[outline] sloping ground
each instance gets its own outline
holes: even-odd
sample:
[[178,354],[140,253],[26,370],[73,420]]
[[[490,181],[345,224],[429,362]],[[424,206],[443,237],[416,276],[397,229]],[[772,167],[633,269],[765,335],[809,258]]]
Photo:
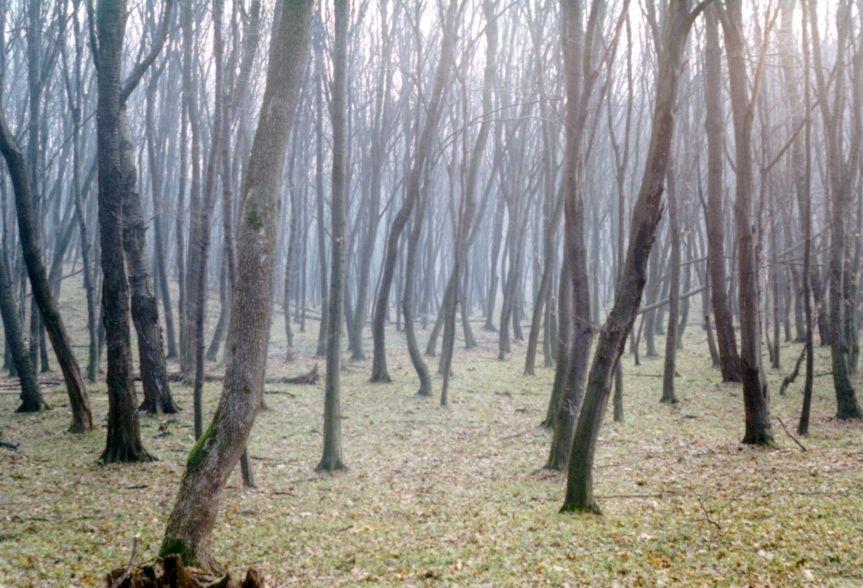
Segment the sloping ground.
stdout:
[[[742,397],[737,387],[720,385],[717,371],[708,367],[701,330],[691,325],[680,357],[677,406],[660,405],[662,361],[646,359],[637,368],[626,357],[626,423],[606,423],[598,450],[596,480],[604,517],[557,514],[563,495],[563,476],[542,470],[550,435],[537,427],[545,411],[553,372],[540,368],[538,377],[522,377],[524,347],[516,344],[511,361],[497,362],[494,342],[483,332],[481,349],[457,352],[450,408],[441,410],[437,400],[414,397],[415,383],[405,352],[397,349],[391,361],[392,385],[368,385],[369,362],[347,364],[344,379],[344,447],[349,471],[334,477],[313,473],[321,449],[322,381],[316,386],[270,385],[269,410],[260,415],[250,447],[259,489],[242,490],[237,473],[230,482],[216,534],[216,556],[238,571],[253,565],[274,585],[405,584],[581,585],[585,583],[635,585],[862,585],[863,581],[863,425],[835,422],[830,377],[817,377],[812,432],[802,452],[775,421],[776,450],[742,448]],[[69,436],[66,400],[61,390],[48,395],[53,411],[38,415],[15,415],[16,396],[0,392],[0,436],[21,442],[20,451],[0,450],[0,585],[103,585],[105,572],[127,563],[134,536],[140,533],[142,560],[155,554],[192,438],[190,388],[173,385],[184,412],[173,418],[142,418],[145,445],[161,458],[154,464],[106,467],[95,463],[104,442],[105,385],[91,388],[100,430],[84,437]],[[272,350],[271,375],[303,373],[315,363],[308,356],[315,334],[300,335],[301,360],[284,366],[278,344]],[[799,382],[783,397],[774,396],[773,411],[794,431],[800,404]],[[209,383],[206,404],[212,409],[221,386]],[[800,347],[782,348],[787,371]],[[819,349],[817,372],[828,372],[825,349]],[[784,372],[770,373],[771,390],[777,390]],[[390,334],[391,347],[403,347],[401,334]]]

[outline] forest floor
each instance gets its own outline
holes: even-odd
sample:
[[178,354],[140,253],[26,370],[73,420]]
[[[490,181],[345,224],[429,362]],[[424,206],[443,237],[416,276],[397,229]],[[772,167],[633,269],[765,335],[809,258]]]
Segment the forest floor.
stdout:
[[[542,367],[534,377],[523,376],[524,345],[515,343],[510,361],[496,360],[496,335],[478,330],[480,348],[456,353],[449,408],[440,409],[437,398],[419,398],[401,334],[389,333],[392,385],[367,384],[370,362],[346,362],[343,381],[344,449],[348,471],[332,476],[313,472],[320,455],[323,386],[268,385],[267,409],[257,420],[250,447],[258,489],[242,489],[238,473],[231,477],[215,533],[215,555],[234,569],[256,566],[272,585],[396,584],[579,585],[863,585],[863,424],[836,422],[830,377],[817,377],[811,432],[803,452],[783,430],[779,418],[794,431],[801,402],[799,381],[783,398],[775,392],[800,351],[796,344],[783,346],[783,370],[769,370],[777,448],[757,449],[741,446],[744,408],[739,387],[721,385],[718,370],[710,368],[702,330],[694,324],[687,329],[676,381],[678,405],[660,405],[662,360],[647,358],[637,367],[625,357],[625,423],[605,423],[599,444],[595,481],[604,516],[560,514],[564,476],[543,470],[550,433],[537,427],[546,410],[553,371]],[[142,465],[100,465],[107,407],[104,383],[90,386],[97,431],[78,437],[65,432],[70,419],[62,385],[52,385],[47,395],[53,410],[37,415],[14,415],[17,398],[8,388],[0,391],[0,437],[21,442],[19,451],[0,449],[0,586],[101,586],[106,572],[127,562],[135,535],[140,535],[142,559],[155,555],[192,440],[190,387],[173,385],[184,411],[177,416],[141,419],[145,445],[160,461]],[[300,359],[285,364],[283,324],[275,320],[269,375],[297,374],[311,367],[315,322],[299,338]],[[208,412],[214,408],[221,386],[213,382],[205,389]],[[829,371],[826,349],[818,349],[817,373]]]

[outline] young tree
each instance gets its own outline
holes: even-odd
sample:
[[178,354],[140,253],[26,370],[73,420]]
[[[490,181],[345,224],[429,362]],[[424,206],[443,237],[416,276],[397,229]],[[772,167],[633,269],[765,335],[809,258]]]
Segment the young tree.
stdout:
[[316,470],[332,472],[343,469],[341,435],[341,362],[342,324],[344,316],[344,297],[346,273],[346,204],[348,188],[346,171],[347,62],[348,0],[334,0],[335,36],[333,46],[333,75],[331,112],[333,136],[331,217],[331,273],[329,302],[324,411],[324,434],[323,455]]

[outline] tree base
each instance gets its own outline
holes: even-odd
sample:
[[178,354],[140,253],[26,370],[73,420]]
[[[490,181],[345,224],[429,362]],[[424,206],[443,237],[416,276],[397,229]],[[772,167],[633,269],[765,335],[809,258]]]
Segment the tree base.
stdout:
[[598,505],[595,501],[590,501],[588,504],[584,505],[572,503],[564,503],[559,512],[562,514],[570,513],[581,514],[588,514],[601,516],[602,512]]
[[747,434],[740,443],[759,447],[771,447],[775,446],[774,438],[769,433],[759,433],[757,434]]
[[858,407],[852,407],[854,408],[842,410],[837,412],[836,418],[840,420],[854,420],[863,419],[863,414]]
[[42,412],[51,408],[43,402],[37,403],[28,403],[22,403],[15,411],[15,413],[21,414]]
[[315,469],[316,472],[334,473],[338,471],[344,471],[348,469],[340,459],[332,460],[325,457],[318,464]]
[[247,571],[245,577],[242,581],[234,580],[229,574],[215,575],[198,568],[185,566],[179,555],[173,554],[158,560],[153,564],[115,569],[106,576],[106,585],[110,587],[123,588],[161,588],[167,586],[179,588],[198,588],[209,587],[232,588],[263,588],[265,584],[261,574],[251,567]]
[[381,371],[383,372],[377,372],[373,373],[369,381],[371,383],[392,383],[392,379],[386,370]]
[[150,454],[142,448],[118,447],[110,447],[105,449],[100,457],[101,464],[120,463],[144,463],[157,461],[156,457]]

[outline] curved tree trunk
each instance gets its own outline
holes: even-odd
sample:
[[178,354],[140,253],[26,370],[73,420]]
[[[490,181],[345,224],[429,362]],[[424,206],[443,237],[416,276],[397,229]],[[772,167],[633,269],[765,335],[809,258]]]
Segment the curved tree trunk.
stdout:
[[0,113],[0,151],[6,161],[14,192],[19,232],[24,260],[32,290],[34,300],[37,305],[64,377],[72,413],[72,424],[69,430],[77,433],[92,430],[93,424],[89,401],[83,379],[61,316],[51,293],[46,270],[38,247],[36,214],[24,157],[18,147],[1,111]]
[[568,471],[566,493],[561,511],[600,512],[593,493],[593,463],[600,429],[609,396],[612,377],[637,314],[646,281],[647,263],[662,212],[662,193],[674,127],[673,114],[682,53],[693,21],[704,5],[700,4],[692,13],[688,12],[689,1],[684,0],[669,2],[661,54],[658,59],[658,71],[654,109],[649,144],[641,187],[633,208],[628,251],[612,308],[600,333],[589,374],[583,402],[574,436]]
[[272,291],[277,208],[277,185],[282,173],[289,133],[298,96],[303,64],[307,53],[313,0],[298,0],[285,4],[273,35],[265,91],[244,185],[237,240],[237,281],[227,341],[227,364],[221,399],[210,426],[191,451],[176,501],[168,521],[160,552],[162,556],[174,553],[181,556],[185,562],[211,566],[210,544],[221,495],[228,478],[240,459],[261,403],[260,394],[263,386]]
[[436,69],[425,122],[417,142],[414,160],[406,181],[406,194],[401,207],[395,217],[388,234],[378,293],[374,305],[372,328],[374,346],[372,372],[370,381],[374,383],[392,382],[387,367],[385,344],[385,323],[398,254],[398,249],[400,237],[411,213],[420,190],[420,182],[433,142],[439,119],[454,48],[456,28],[455,1],[451,0],[441,42],[441,54]]

